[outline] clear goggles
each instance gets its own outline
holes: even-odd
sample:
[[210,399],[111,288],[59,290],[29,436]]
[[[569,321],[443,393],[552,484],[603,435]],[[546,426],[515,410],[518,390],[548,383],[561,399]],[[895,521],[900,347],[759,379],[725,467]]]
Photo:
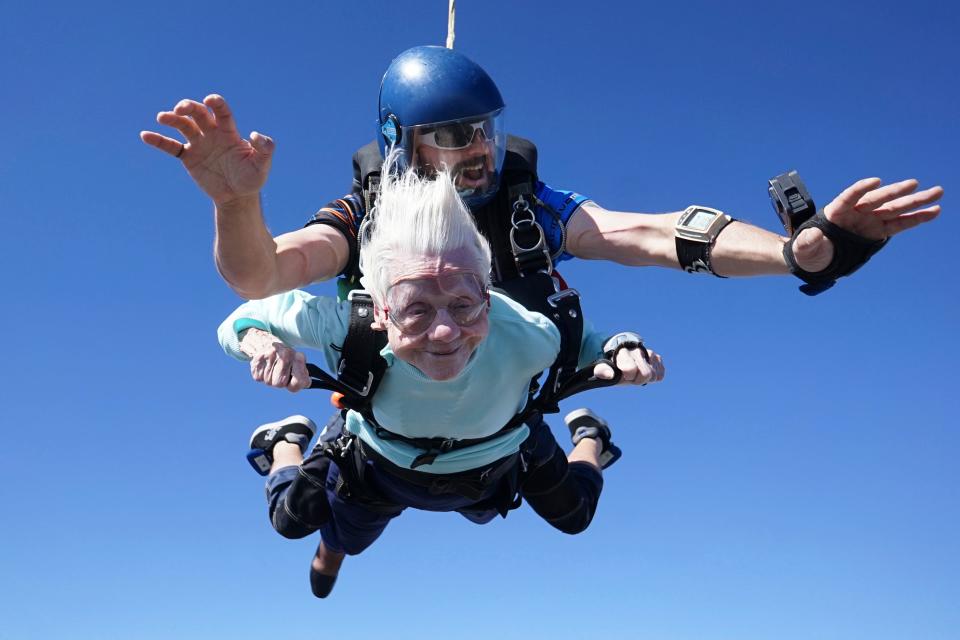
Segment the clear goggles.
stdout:
[[[480,320],[489,303],[489,292],[473,274],[458,274],[435,280],[421,280],[400,282],[389,289],[386,297],[391,306],[383,309],[389,320],[403,333],[409,336],[419,335],[428,331],[433,324],[440,309],[445,309],[450,318],[459,326],[464,327],[473,325]],[[433,303],[442,298],[454,298],[446,304],[438,306]]]
[[506,133],[504,119],[504,109],[494,112],[462,119],[411,126],[403,137],[402,147],[405,160],[415,167],[421,164],[417,151],[418,147],[435,151],[438,157],[432,163],[439,169],[438,162],[455,172],[458,164],[466,160],[476,160],[472,155],[482,151],[486,159],[483,170],[483,175],[473,180],[473,185],[461,179],[457,179],[457,190],[469,207],[478,206],[490,200],[497,191],[506,151]]

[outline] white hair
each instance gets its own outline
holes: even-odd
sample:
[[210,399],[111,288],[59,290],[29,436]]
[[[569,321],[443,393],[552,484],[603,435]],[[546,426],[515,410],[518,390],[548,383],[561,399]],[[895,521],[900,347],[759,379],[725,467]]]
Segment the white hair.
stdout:
[[379,303],[384,304],[386,293],[392,282],[391,275],[396,260],[438,257],[459,249],[467,249],[474,258],[474,270],[484,284],[489,285],[491,258],[491,250],[487,241],[480,233],[469,210],[458,194],[453,179],[448,172],[438,172],[434,177],[422,177],[411,169],[398,174],[391,171],[396,160],[396,153],[390,153],[383,165],[379,193],[373,210],[368,212],[360,229],[360,268],[362,273],[361,284]]

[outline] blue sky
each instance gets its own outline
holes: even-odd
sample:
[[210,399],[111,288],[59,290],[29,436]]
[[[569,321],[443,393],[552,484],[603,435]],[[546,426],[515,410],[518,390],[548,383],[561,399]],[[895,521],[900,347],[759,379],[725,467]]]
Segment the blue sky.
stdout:
[[264,200],[268,225],[277,233],[299,227],[315,209],[348,189],[350,153],[372,137],[378,80],[392,57],[411,45],[443,43],[447,3],[439,2],[140,3],[4,3],[0,17],[3,147],[0,157],[0,209],[8,240],[0,258],[8,320],[0,413],[6,444],[0,475],[0,639],[261,638],[266,635],[508,638],[601,636],[657,639],[954,638],[960,625],[960,475],[956,385],[958,289],[955,264],[958,122],[958,9],[941,3],[676,3],[460,2],[456,46],[488,69],[507,100],[508,129],[538,142],[541,176],[554,187],[577,190],[611,209],[656,212],[705,203],[771,230],[779,227],[765,195],[767,178],[797,167],[821,206],[853,180],[874,174],[889,182],[911,176],[946,189],[941,218],[892,241],[866,268],[818,298],[805,298],[792,278],[729,280],[579,261],[563,268],[597,326],[640,331],[665,357],[668,375],[662,386],[598,391],[586,403],[609,420],[625,456],[609,473],[599,513],[587,534],[563,537],[525,509],[481,528],[451,514],[405,513],[363,556],[347,559],[333,598],[319,602],[308,593],[307,568],[316,540],[286,541],[272,532],[265,516],[262,485],[242,457],[254,425],[298,412],[323,420],[330,412],[324,393],[289,394],[257,386],[215,344],[215,326],[239,302],[212,267],[212,208],[177,163],[140,143],[137,133],[180,99],[220,92],[232,103],[241,129],[267,132],[279,145]]

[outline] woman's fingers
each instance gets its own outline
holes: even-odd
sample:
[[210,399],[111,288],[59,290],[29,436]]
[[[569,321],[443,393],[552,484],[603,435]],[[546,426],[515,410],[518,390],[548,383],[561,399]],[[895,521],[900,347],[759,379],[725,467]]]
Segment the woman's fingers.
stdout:
[[605,363],[600,363],[595,366],[593,372],[594,377],[603,380],[609,380],[614,379],[615,373],[612,367]]
[[294,392],[310,387],[311,379],[307,369],[305,356],[301,352],[296,352],[293,364],[292,364],[290,380],[287,389],[292,392]]

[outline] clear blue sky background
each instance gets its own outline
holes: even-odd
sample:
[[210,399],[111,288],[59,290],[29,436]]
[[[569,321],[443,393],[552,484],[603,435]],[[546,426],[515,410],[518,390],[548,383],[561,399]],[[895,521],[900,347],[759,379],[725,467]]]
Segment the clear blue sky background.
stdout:
[[802,296],[793,278],[726,280],[580,261],[564,268],[598,326],[637,329],[666,357],[669,378],[661,386],[598,392],[587,403],[611,422],[625,458],[609,472],[599,514],[587,534],[560,535],[526,509],[480,528],[455,515],[408,512],[364,556],[347,559],[333,598],[318,602],[308,593],[307,568],[316,540],[285,541],[267,524],[261,481],[242,458],[253,426],[295,412],[323,419],[331,412],[324,393],[289,394],[257,386],[215,344],[215,325],[239,302],[213,268],[211,207],[177,162],[141,144],[137,133],[178,100],[220,91],[232,103],[242,130],[268,132],[279,144],[264,198],[267,221],[274,233],[299,227],[316,208],[349,188],[351,151],[371,138],[379,78],[392,57],[409,46],[444,41],[446,1],[426,2],[3,3],[0,13],[0,122],[0,207],[6,240],[0,258],[6,323],[0,413],[4,445],[0,481],[0,639],[360,637],[747,639],[957,638],[960,631],[960,435],[957,424],[956,260],[958,171],[958,9],[943,2],[674,3],[460,1],[456,46],[490,71],[507,101],[509,129],[539,143],[543,179],[623,210],[672,211],[699,202],[770,229],[779,229],[765,194],[768,177],[798,167],[821,205],[855,179],[875,174],[888,181],[910,177],[947,188],[941,219],[896,239],[862,271],[816,299]]

